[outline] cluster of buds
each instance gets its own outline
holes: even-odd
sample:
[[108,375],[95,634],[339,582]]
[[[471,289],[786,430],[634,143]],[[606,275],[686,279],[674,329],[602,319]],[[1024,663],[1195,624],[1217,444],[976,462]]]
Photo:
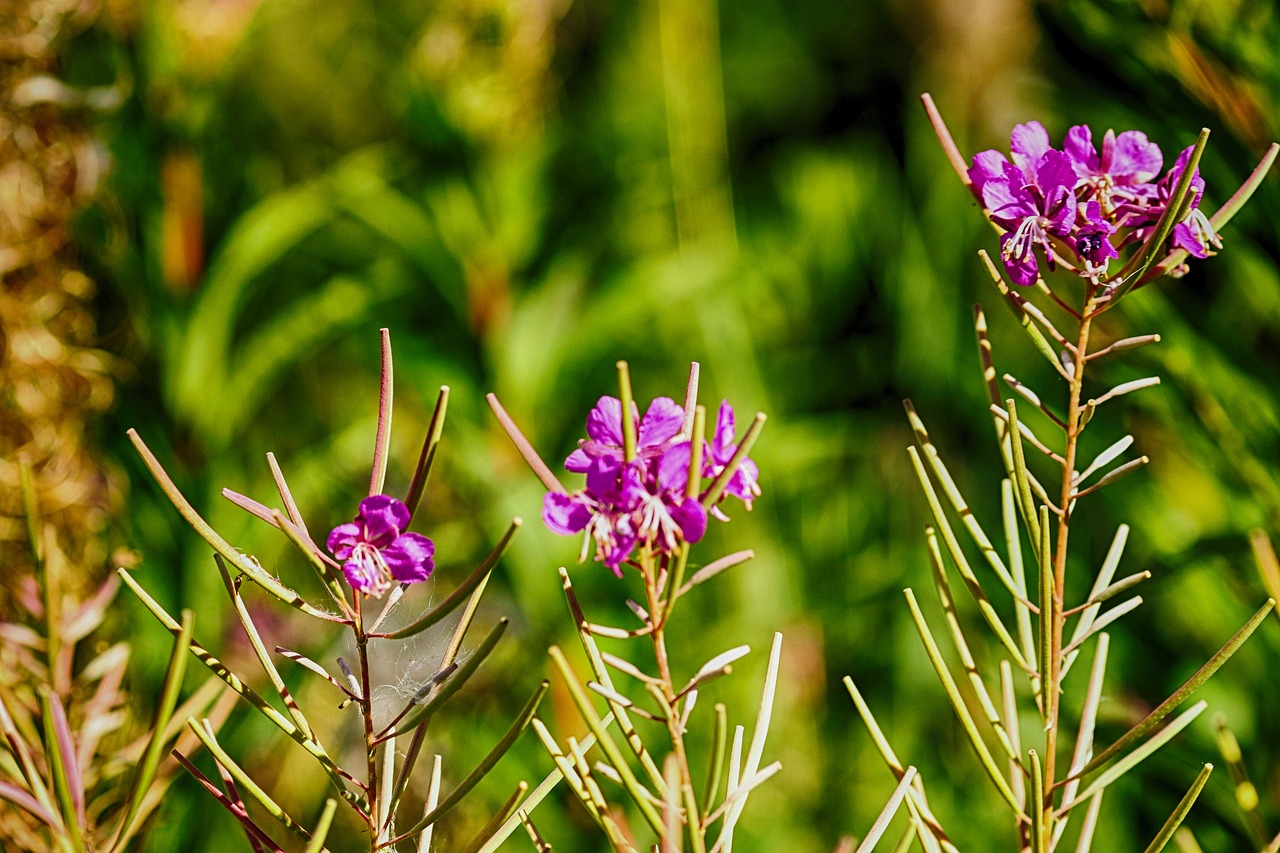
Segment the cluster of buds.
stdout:
[[[1188,168],[1195,145],[1183,150],[1172,168],[1161,176],[1163,152],[1140,131],[1106,132],[1099,152],[1088,126],[1078,125],[1068,130],[1061,150],[1051,147],[1048,133],[1038,121],[1016,126],[1011,135],[1011,159],[993,149],[976,154],[967,173],[973,190],[995,223],[1005,231],[1000,241],[1003,263],[1014,283],[1025,286],[1034,284],[1040,276],[1038,249],[1051,270],[1060,262],[1091,279],[1106,279],[1109,265],[1127,247],[1145,245],[1177,196],[1175,192]],[[1189,191],[1173,215],[1171,246],[1199,259],[1222,247],[1220,238],[1199,206],[1204,192],[1204,182],[1196,168],[1189,179]],[[1063,259],[1066,251],[1075,256],[1078,266]]]
[[629,404],[629,423],[624,423],[622,400],[604,395],[587,418],[587,437],[566,460],[565,469],[586,475],[586,487],[571,494],[551,490],[544,499],[543,520],[552,531],[566,535],[585,532],[580,560],[584,560],[592,540],[596,547],[596,558],[621,577],[621,564],[631,561],[638,545],[663,554],[675,553],[683,543],[699,542],[706,530],[709,515],[728,520],[715,503],[727,496],[739,497],[749,510],[753,499],[760,494],[757,465],[743,455],[714,500],[707,500],[717,478],[725,471],[737,450],[733,407],[725,400],[721,404],[714,437],[696,450],[690,438],[694,419],[670,397],[654,398],[642,420],[634,403]]

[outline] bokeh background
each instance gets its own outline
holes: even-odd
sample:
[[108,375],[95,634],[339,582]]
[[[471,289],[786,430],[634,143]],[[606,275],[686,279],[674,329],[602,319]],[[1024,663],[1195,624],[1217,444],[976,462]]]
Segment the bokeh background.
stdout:
[[[367,482],[377,402],[378,328],[389,327],[395,349],[396,406],[389,491],[406,488],[439,385],[452,387],[447,431],[418,528],[437,541],[440,590],[463,578],[516,514],[536,522],[541,490],[490,416],[482,396],[494,390],[549,461],[571,450],[595,398],[614,390],[614,361],[629,359],[639,398],[681,395],[689,361],[702,363],[704,399],[771,416],[757,450],[764,497],[700,546],[704,558],[750,546],[757,558],[689,597],[673,638],[677,666],[695,668],[719,650],[747,642],[755,651],[702,702],[727,701],[731,722],[751,724],[771,633],[785,633],[782,684],[769,750],[784,772],[750,799],[738,849],[819,852],[868,827],[894,786],[839,681],[854,676],[903,759],[919,765],[937,815],[963,850],[1011,849],[1012,831],[949,711],[908,618],[900,590],[912,585],[936,617],[921,532],[927,514],[904,453],[910,439],[900,400],[911,396],[980,518],[997,527],[1000,470],[972,339],[971,304],[987,305],[999,367],[1046,391],[1054,382],[994,296],[974,253],[995,239],[945,161],[917,100],[931,91],[964,152],[1006,147],[1012,124],[1038,118],[1057,140],[1071,124],[1145,130],[1172,158],[1205,125],[1214,131],[1202,165],[1211,209],[1227,198],[1280,131],[1280,16],[1268,1],[788,0],[615,2],[611,0],[107,0],[101,4],[16,0],[8,5],[9,110],[35,119],[41,141],[3,164],[5,196],[24,192],[22,162],[61,140],[72,178],[43,185],[68,240],[43,273],[6,278],[7,383],[26,389],[20,370],[64,357],[60,375],[83,392],[39,422],[78,418],[48,453],[84,453],[66,520],[81,535],[86,579],[126,559],[169,611],[193,607],[202,641],[234,659],[239,645],[209,553],[150,482],[123,433],[136,427],[201,512],[232,541],[305,590],[310,572],[276,534],[218,497],[224,485],[264,500],[274,493],[264,453],[274,451],[313,530],[349,520]],[[1128,431],[1154,463],[1087,503],[1076,528],[1075,594],[1083,594],[1119,522],[1134,526],[1121,573],[1151,570],[1145,605],[1115,629],[1099,740],[1110,741],[1181,683],[1266,598],[1246,536],[1255,527],[1280,536],[1280,276],[1280,190],[1273,176],[1226,234],[1227,249],[1183,278],[1135,293],[1106,322],[1109,336],[1159,331],[1165,342],[1099,368],[1100,382],[1160,375],[1161,386],[1111,405],[1094,427],[1097,449]],[[483,755],[548,667],[546,646],[572,643],[555,568],[575,559],[578,545],[529,522],[495,576],[481,620],[510,615],[514,628],[428,741],[445,759],[446,789]],[[1270,621],[1203,693],[1239,734],[1272,834],[1280,830],[1280,622]],[[1106,797],[1098,850],[1142,849],[1216,747],[1208,715]],[[326,787],[301,751],[245,712],[225,728],[233,749],[304,823],[317,816]],[[146,850],[217,851],[244,845],[236,825],[187,779],[170,792]],[[444,849],[469,837],[520,778],[536,784],[552,765],[529,735],[442,826]],[[1189,820],[1206,852],[1247,849],[1228,774],[1219,769]],[[162,672],[169,636],[125,595],[114,627],[136,645],[133,692],[144,704]],[[603,842],[560,791],[534,817],[558,851],[602,850]],[[590,564],[574,571],[582,599],[596,621],[625,622],[629,584]],[[81,318],[59,349],[17,348],[23,321],[52,298]],[[268,607],[274,640],[320,659],[343,653],[331,637]],[[447,640],[442,633],[389,660],[390,673],[428,666]],[[542,715],[572,734],[570,703],[554,691]],[[319,715],[335,702],[322,685],[298,690]],[[37,439],[8,422],[6,453]]]

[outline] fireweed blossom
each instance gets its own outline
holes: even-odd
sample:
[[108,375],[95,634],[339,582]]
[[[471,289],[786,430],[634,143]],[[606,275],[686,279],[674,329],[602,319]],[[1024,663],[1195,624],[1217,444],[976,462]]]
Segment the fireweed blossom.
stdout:
[[[638,546],[660,554],[673,554],[685,543],[698,542],[705,533],[709,516],[698,495],[688,495],[691,442],[681,434],[685,417],[684,409],[669,398],[656,398],[638,423],[636,457],[625,463],[622,449],[621,404],[616,398],[603,396],[587,420],[588,437],[564,464],[568,470],[587,474],[585,487],[573,493],[550,492],[545,496],[542,517],[549,530],[564,535],[583,534],[582,561],[594,542],[596,558],[620,577],[622,564],[633,560]],[[726,401],[721,407],[716,433],[704,446],[703,469],[698,481],[720,474],[736,449],[732,408]],[[742,499],[748,505],[759,493],[758,470],[752,461],[744,459],[726,486],[725,494]],[[713,506],[711,511],[723,520],[725,516]]]
[[1049,236],[1067,238],[1077,222],[1076,174],[1067,155],[1049,147],[1047,134],[1038,122],[1016,127],[1011,145],[1014,162],[1010,162],[995,150],[978,153],[969,174],[993,220],[1007,230],[1001,238],[1001,254],[1006,269],[1017,284],[1025,286],[1034,284],[1040,274],[1036,250],[1040,248],[1052,270],[1054,249]]
[[[1024,286],[1034,284],[1039,276],[1038,246],[1052,269],[1056,248],[1074,252],[1082,276],[1098,280],[1107,274],[1109,261],[1119,258],[1119,248],[1145,241],[1166,209],[1194,148],[1184,149],[1174,167],[1156,182],[1163,164],[1162,150],[1141,131],[1105,132],[1099,151],[1088,126],[1076,125],[1067,132],[1061,151],[1052,147],[1046,130],[1036,121],[1016,126],[1011,136],[1011,159],[992,149],[976,154],[968,173],[974,189],[995,223],[1006,230],[1001,239],[1002,260],[1013,282]],[[1200,259],[1221,247],[1221,240],[1199,207],[1205,184],[1197,171],[1192,180],[1187,210],[1170,235],[1170,245]]]
[[413,583],[426,580],[433,571],[435,546],[431,539],[417,533],[402,532],[412,518],[409,510],[400,500],[384,495],[373,495],[361,501],[358,513],[353,522],[335,527],[328,536],[327,545],[335,558],[343,562],[342,569],[353,589],[379,598],[395,583]]

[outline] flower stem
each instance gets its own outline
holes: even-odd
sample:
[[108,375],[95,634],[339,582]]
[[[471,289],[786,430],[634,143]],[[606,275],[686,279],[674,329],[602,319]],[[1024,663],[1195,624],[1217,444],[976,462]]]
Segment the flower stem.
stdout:
[[368,635],[364,632],[363,617],[363,595],[356,591],[354,606],[355,615],[354,628],[360,670],[361,692],[359,702],[364,728],[367,764],[367,788],[369,799],[370,842],[372,850],[376,847],[383,822],[381,796],[377,760],[378,745],[372,719],[372,707],[368,653]]
[[[650,635],[658,668],[660,686],[667,712],[663,714],[677,763],[678,781],[684,802],[685,816],[693,853],[706,853],[701,816],[692,792],[692,778],[683,737],[683,730],[677,709],[677,689],[673,681],[665,640],[665,625],[670,613],[660,611],[663,605],[657,584],[658,576],[651,551],[646,548],[641,554],[640,562],[650,614],[653,614],[653,629]],[[668,577],[668,583],[676,582],[676,578]],[[661,618],[656,617],[661,612]]]
[[1041,805],[1050,816],[1041,829],[1052,835],[1052,792],[1054,788],[1059,721],[1060,679],[1065,618],[1064,595],[1067,553],[1074,488],[1073,477],[1077,455],[1079,438],[1083,430],[1081,400],[1083,393],[1083,382],[1092,323],[1100,287],[1095,281],[1087,287],[1076,338],[1074,362],[1069,381],[1069,399],[1066,420],[1065,438],[1058,532],[1053,562],[1052,633],[1047,673],[1042,673],[1045,696],[1046,741],[1044,759],[1044,786],[1047,801]]

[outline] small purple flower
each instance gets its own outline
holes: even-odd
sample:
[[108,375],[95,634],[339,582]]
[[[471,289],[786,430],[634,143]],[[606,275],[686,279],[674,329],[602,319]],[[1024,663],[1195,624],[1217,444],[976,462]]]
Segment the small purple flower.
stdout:
[[[580,446],[566,459],[565,468],[576,473],[586,473],[596,460],[607,460],[608,467],[616,469],[622,466],[624,460],[623,443],[622,404],[618,398],[603,395],[587,418],[588,439],[580,441]],[[658,397],[651,402],[643,419],[638,419],[638,410],[632,402],[632,422],[637,424],[637,457],[657,456],[665,443],[676,436],[683,428],[685,413],[683,408],[668,397]]]
[[[1198,168],[1191,178],[1189,193],[1190,201],[1186,215],[1174,227],[1170,243],[1173,247],[1183,249],[1196,258],[1206,258],[1222,247],[1222,240],[1199,207],[1206,186]],[[1194,147],[1188,147],[1182,151],[1173,168],[1156,185],[1157,204],[1152,207],[1152,215],[1158,217],[1168,205],[1186,169]]]
[[[1050,148],[1043,152],[1029,175],[1025,166],[1003,161],[998,175],[993,170],[999,152],[984,152],[976,157],[970,173],[980,190],[984,206],[990,211],[992,219],[1007,229],[1001,240],[1001,251],[1004,264],[1014,282],[1023,286],[1034,284],[1039,275],[1039,265],[1035,249],[1043,251],[1052,269],[1052,247],[1050,236],[1067,237],[1076,223],[1077,205],[1074,190],[1076,176],[1066,155]],[[1022,165],[1028,161],[1027,151],[1038,150],[1019,143],[1019,136],[1015,134],[1015,160]]]
[[[566,535],[584,533],[581,561],[594,541],[596,558],[620,576],[622,564],[632,559],[637,546],[645,545],[660,553],[673,553],[682,543],[698,541],[706,531],[706,512],[696,497],[685,497],[689,465],[688,442],[674,443],[684,425],[685,410],[668,398],[656,398],[637,425],[637,456],[629,462],[623,462],[621,403],[614,397],[602,397],[587,419],[588,438],[564,463],[568,470],[587,474],[585,488],[571,494],[551,492],[544,497],[543,521],[554,532]],[[682,459],[678,450],[685,447]]]
[[1115,234],[1117,229],[1103,217],[1100,204],[1097,200],[1088,202],[1085,206],[1085,216],[1076,229],[1072,244],[1077,257],[1083,262],[1084,273],[1091,276],[1105,273],[1109,260],[1118,258],[1118,253],[1109,238]]
[[434,568],[434,542],[419,533],[402,532],[411,519],[410,511],[400,500],[384,495],[373,495],[362,500],[355,521],[333,528],[327,540],[328,547],[337,559],[343,561],[343,572],[354,589],[379,598],[396,582],[411,583],[427,580]]

